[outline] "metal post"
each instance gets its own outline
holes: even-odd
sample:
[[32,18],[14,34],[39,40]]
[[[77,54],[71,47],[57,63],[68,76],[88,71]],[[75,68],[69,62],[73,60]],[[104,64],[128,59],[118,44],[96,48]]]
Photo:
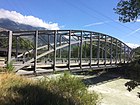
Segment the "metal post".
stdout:
[[[79,58],[80,57],[79,54],[79,42],[78,44],[78,48],[77,57]],[[79,40],[79,35],[78,37],[78,42]],[[79,59],[78,58],[78,60],[79,60]]]
[[83,40],[82,35],[83,33],[81,31],[81,35],[80,44],[80,69],[82,69],[82,38]]
[[103,46],[105,45],[102,45],[101,53],[101,57],[103,61],[104,55],[104,51]]
[[68,68],[70,71],[70,67],[71,55],[71,31],[69,31],[69,44],[68,57]]
[[[59,46],[63,45],[62,44],[61,41],[62,43],[62,35],[60,33],[60,37]],[[59,49],[59,55],[61,59],[61,49]]]
[[120,43],[120,63],[122,63],[122,43]]
[[98,37],[98,47],[97,56],[98,62],[97,63],[99,67],[100,59],[100,34]]
[[[85,59],[86,57],[86,49],[87,51],[86,46],[86,40],[85,42],[85,52],[84,50],[85,54]],[[85,39],[86,39],[86,38],[85,37]]]
[[35,46],[34,51],[34,73],[36,73],[37,63],[37,53],[38,41],[38,30],[35,32],[34,41]]
[[48,52],[50,49],[50,44],[49,46],[50,42],[50,35],[48,35]]
[[124,46],[124,62],[125,64],[126,57],[126,53],[125,44]]
[[25,60],[25,51],[23,54],[23,59],[22,57],[23,61],[22,59],[23,63],[22,61],[23,65],[26,61]]
[[12,31],[9,31],[8,42],[8,57],[7,61],[8,59],[7,64],[10,64],[11,60],[12,48]]
[[134,54],[136,53],[132,52],[131,48],[130,50],[130,63],[133,59],[133,54]]
[[111,36],[111,42],[110,55],[110,63],[112,67],[112,46],[113,40]]
[[92,33],[90,33],[90,69],[92,66]]
[[116,59],[115,64],[117,64],[118,58],[118,42],[116,38],[116,53],[115,51],[116,55]]
[[16,61],[18,57],[18,51],[19,47],[18,40],[18,36],[16,36]]
[[104,61],[105,59],[104,63],[106,67],[106,63],[107,53],[107,36],[105,34],[105,54],[104,58],[105,56]]
[[57,34],[57,30],[55,30],[54,33],[54,53],[53,66],[53,71],[57,70],[56,69],[56,44]]
[[131,61],[131,49],[129,47],[129,64]]
[[[50,35],[48,33],[48,52],[50,49]],[[50,54],[48,54],[47,57],[50,58]]]
[[129,52],[129,48],[127,46],[127,63],[129,63],[129,57],[130,53]]
[[127,57],[128,55],[127,59],[127,63],[129,63],[130,59],[130,49],[128,47],[127,50],[128,48]]

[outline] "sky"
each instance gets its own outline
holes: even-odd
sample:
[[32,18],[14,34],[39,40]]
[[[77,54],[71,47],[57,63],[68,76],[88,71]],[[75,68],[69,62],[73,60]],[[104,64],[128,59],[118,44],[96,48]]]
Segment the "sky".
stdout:
[[117,4],[120,0],[0,0],[0,18],[9,18],[16,22],[29,25],[36,26],[44,27],[48,29],[60,29],[64,30],[65,29],[70,30],[68,29],[77,30],[85,30],[98,32],[106,34],[115,37],[124,42],[129,46],[134,48],[140,46],[140,19],[139,19],[135,22],[126,23],[122,23],[118,21],[118,16],[113,9],[114,8],[115,8]]

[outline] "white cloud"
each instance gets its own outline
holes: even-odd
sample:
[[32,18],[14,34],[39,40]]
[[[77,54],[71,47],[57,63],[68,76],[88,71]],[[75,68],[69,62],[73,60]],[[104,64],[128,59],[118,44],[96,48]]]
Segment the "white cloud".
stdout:
[[43,27],[47,29],[54,30],[52,29],[57,30],[59,29],[59,27],[58,23],[53,23],[51,22],[47,23],[41,19],[38,18],[33,16],[25,16],[15,11],[10,11],[2,9],[0,9],[0,18],[6,18],[14,21],[19,23],[29,25],[37,27]]
[[87,27],[94,26],[104,24],[110,22],[108,21],[103,21],[105,22],[100,22],[89,24],[88,24],[83,27]]
[[137,19],[136,22],[140,22],[140,19]]
[[129,43],[127,43],[125,44],[132,48],[136,48],[140,46],[139,44]]

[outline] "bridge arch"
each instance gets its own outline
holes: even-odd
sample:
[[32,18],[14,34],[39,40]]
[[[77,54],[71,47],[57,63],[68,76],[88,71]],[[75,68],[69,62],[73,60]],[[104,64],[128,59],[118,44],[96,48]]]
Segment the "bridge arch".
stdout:
[[[80,30],[38,30],[36,31],[11,31],[6,34],[10,37],[9,38],[8,63],[9,62],[14,60],[16,62],[18,58],[23,58],[32,55],[27,61],[24,61],[24,64],[19,65],[14,67],[18,70],[22,69],[22,68],[30,65],[34,65],[34,72],[36,72],[37,64],[39,59],[44,58],[50,59],[51,57],[51,64],[54,70],[57,68],[56,64],[63,63],[59,61],[61,61],[64,59],[66,60],[66,65],[70,70],[73,63],[75,59],[75,62],[79,68],[80,70],[85,65],[91,68],[96,65],[97,66],[104,65],[105,68],[108,65],[116,65],[122,63],[128,63],[131,61],[132,57],[132,49],[124,43],[118,39],[108,35],[96,32]],[[22,50],[16,46],[16,50],[17,54],[15,57],[11,56],[12,50],[12,41],[13,37],[19,38],[20,37],[24,37],[28,38],[32,41],[33,45],[33,48],[28,50],[29,51],[24,51],[24,53],[18,53],[18,50]],[[73,54],[77,54],[77,58],[72,58]],[[67,54],[65,58],[64,57],[63,59],[64,53],[65,51]],[[74,48],[76,49],[77,53],[73,53],[74,52]]]

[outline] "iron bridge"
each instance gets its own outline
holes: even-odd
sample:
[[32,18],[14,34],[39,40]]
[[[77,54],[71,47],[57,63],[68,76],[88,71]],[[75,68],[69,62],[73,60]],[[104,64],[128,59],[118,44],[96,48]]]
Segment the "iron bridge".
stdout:
[[[103,68],[116,67],[120,64],[123,64],[131,62],[133,56],[132,51],[132,49],[124,43],[118,39],[108,35],[96,32],[80,30],[38,30],[34,31],[14,31],[0,32],[0,38],[6,37],[5,38],[8,47],[2,48],[0,48],[6,51],[7,51],[7,64],[12,62],[14,66],[16,71],[24,70],[25,69],[29,69],[33,70],[34,73],[38,72],[38,70],[48,70],[52,69],[52,71],[54,71],[66,69],[70,70],[79,69],[81,70],[86,68],[88,69],[99,68]],[[24,44],[28,46],[25,47],[20,44]],[[21,39],[27,39],[22,41],[21,40]]]

